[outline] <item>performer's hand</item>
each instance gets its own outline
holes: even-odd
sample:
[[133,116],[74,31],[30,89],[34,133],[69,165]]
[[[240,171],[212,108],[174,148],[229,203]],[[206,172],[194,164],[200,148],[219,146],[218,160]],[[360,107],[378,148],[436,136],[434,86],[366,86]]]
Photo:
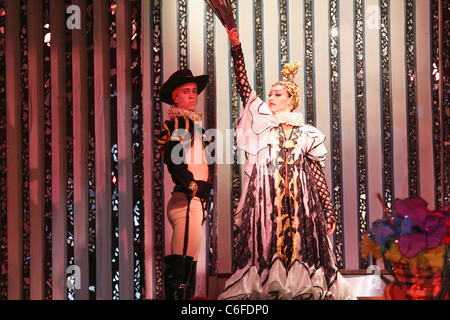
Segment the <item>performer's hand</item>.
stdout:
[[239,34],[236,27],[230,30],[227,28],[226,28],[228,35],[229,38],[232,46],[236,46],[240,44],[239,35]]
[[330,237],[333,234],[336,228],[336,222],[331,222],[333,223],[327,223],[327,233]]

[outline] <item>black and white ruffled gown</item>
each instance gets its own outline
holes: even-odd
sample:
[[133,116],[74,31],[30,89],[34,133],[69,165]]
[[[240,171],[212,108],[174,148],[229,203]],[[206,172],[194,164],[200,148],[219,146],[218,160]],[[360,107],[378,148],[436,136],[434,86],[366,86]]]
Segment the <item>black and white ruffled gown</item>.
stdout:
[[[236,227],[235,232],[235,251],[232,276],[227,280],[224,291],[218,296],[220,300],[233,299],[355,299],[350,287],[336,267],[335,258],[327,233],[327,223],[317,186],[317,178],[309,163],[321,163],[326,160],[327,151],[324,144],[325,137],[317,128],[304,124],[299,113],[272,113],[267,104],[257,97],[255,91],[251,92],[237,128],[237,141],[239,148],[245,151],[248,157],[245,168],[246,178],[241,198],[234,217]],[[294,125],[289,138],[285,137],[281,122],[289,122]]]

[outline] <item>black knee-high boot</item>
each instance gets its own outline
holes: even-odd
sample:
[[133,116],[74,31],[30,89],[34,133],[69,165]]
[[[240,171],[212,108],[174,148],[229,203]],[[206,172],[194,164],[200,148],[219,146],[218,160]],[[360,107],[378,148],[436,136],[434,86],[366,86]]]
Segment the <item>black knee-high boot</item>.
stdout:
[[170,255],[165,257],[164,262],[165,262],[164,281],[165,295],[167,300],[187,300],[187,288],[189,284],[189,281],[191,274],[193,262],[193,257],[184,256],[180,255]]
[[195,294],[196,284],[196,277],[197,261],[194,261],[193,263],[191,272],[188,284],[186,296],[186,300],[192,299],[193,298]]

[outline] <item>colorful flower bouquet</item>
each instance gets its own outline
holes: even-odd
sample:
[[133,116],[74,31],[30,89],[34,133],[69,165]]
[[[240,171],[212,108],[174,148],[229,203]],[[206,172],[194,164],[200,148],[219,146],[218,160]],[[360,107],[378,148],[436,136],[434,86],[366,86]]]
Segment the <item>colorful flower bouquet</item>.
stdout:
[[[405,288],[400,285],[400,289],[404,289],[405,298],[414,298],[422,295],[426,298],[443,298],[449,289],[450,269],[449,260],[450,238],[450,205],[430,212],[427,208],[427,203],[421,198],[408,198],[403,200],[397,198],[393,205],[392,214],[384,207],[386,217],[375,221],[369,230],[363,237],[361,244],[362,257],[366,257],[371,253],[376,260],[382,258],[386,269],[394,276],[396,283],[407,282],[411,288]],[[428,293],[421,292],[428,290]]]

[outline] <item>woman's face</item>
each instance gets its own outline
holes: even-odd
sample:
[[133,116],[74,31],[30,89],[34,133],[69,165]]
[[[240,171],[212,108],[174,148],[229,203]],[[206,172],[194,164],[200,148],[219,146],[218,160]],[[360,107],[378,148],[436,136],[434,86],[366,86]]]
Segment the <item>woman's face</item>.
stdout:
[[274,113],[282,111],[286,111],[290,112],[290,108],[292,99],[289,94],[286,88],[281,85],[278,84],[273,86],[269,94],[269,106],[270,110]]

